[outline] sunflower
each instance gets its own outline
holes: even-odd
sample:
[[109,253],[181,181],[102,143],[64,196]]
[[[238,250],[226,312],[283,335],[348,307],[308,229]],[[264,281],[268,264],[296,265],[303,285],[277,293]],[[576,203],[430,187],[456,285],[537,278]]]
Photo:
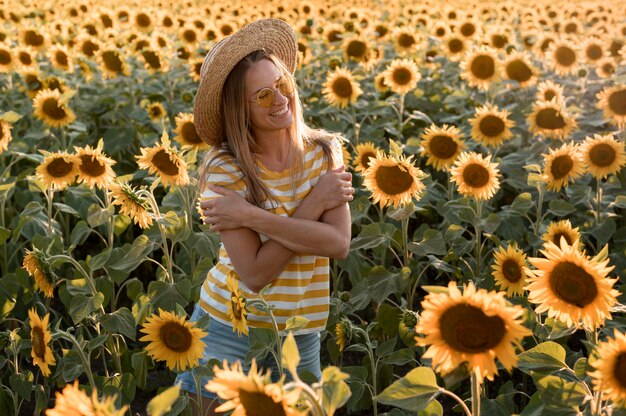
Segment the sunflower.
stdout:
[[457,127],[444,124],[441,128],[433,124],[425,130],[421,137],[422,140],[420,144],[422,148],[420,156],[428,156],[426,165],[432,165],[435,169],[440,171],[445,170],[449,170],[456,159],[461,153],[466,146],[462,139],[461,131]]
[[394,29],[391,36],[393,40],[393,44],[396,51],[399,55],[408,54],[415,51],[421,42],[416,32],[408,27],[399,27]]
[[135,156],[138,160],[137,162],[140,168],[148,170],[150,174],[157,173],[162,181],[164,186],[176,185],[183,186],[189,184],[189,178],[187,170],[187,165],[183,158],[172,148],[158,144],[150,148],[140,148],[141,156]]
[[26,46],[21,46],[13,49],[19,72],[23,73],[28,70],[35,70],[38,68],[38,64],[35,51],[31,48]]
[[496,147],[500,145],[505,141],[509,140],[513,135],[510,129],[514,126],[514,122],[508,118],[509,114],[507,110],[499,110],[494,104],[487,104],[476,109],[475,117],[468,120],[472,126],[471,137],[476,141],[486,146]]
[[601,92],[597,94],[598,101],[597,106],[604,111],[605,118],[610,119],[610,122],[618,126],[618,128],[623,129],[626,125],[626,84],[620,84],[612,87],[605,88]]
[[583,56],[585,61],[590,64],[596,63],[604,57],[604,44],[597,36],[592,36],[585,39],[582,45]]
[[73,182],[78,174],[78,166],[80,162],[75,155],[71,155],[65,151],[53,153],[44,152],[44,159],[40,165],[35,170],[37,178],[41,180],[46,188],[55,189],[64,189]]
[[502,290],[506,290],[508,296],[523,295],[526,280],[529,275],[529,271],[526,260],[526,254],[514,245],[510,245],[505,249],[502,245],[498,250],[494,252],[494,258],[495,262],[492,266],[492,275],[495,280],[495,284]]
[[58,89],[52,90],[47,88],[38,92],[33,101],[34,115],[43,121],[47,125],[51,127],[62,127],[70,124],[74,121],[76,117],[74,113],[61,99],[61,93]]
[[112,184],[115,178],[115,173],[112,168],[116,161],[104,155],[100,146],[93,148],[88,145],[85,148],[75,147],[76,157],[79,161],[78,168],[78,182],[87,184],[92,189],[97,186],[102,189],[107,188]]
[[197,366],[203,354],[205,344],[202,339],[207,333],[196,327],[194,323],[186,320],[186,317],[178,316],[171,312],[165,311],[159,308],[158,315],[153,313],[147,320],[140,331],[146,334],[139,340],[149,342],[145,349],[150,356],[159,361],[166,361],[167,367],[171,370],[183,370]]
[[134,24],[135,28],[143,32],[148,33],[152,30],[155,22],[153,20],[150,16],[150,13],[141,11],[136,11],[132,17],[130,21]]
[[584,174],[584,170],[583,163],[577,145],[573,143],[563,144],[559,149],[550,149],[548,154],[544,154],[544,178],[547,184],[547,188],[555,192],[559,191]]
[[200,40],[200,34],[198,30],[193,26],[186,24],[179,29],[178,33],[178,37],[182,42],[184,44],[194,49],[195,49]]
[[163,105],[159,102],[151,102],[146,104],[146,110],[150,119],[154,122],[158,122],[165,117],[167,113]]
[[530,129],[535,135],[540,134],[547,138],[557,138],[563,141],[567,135],[569,136],[577,124],[574,118],[568,114],[560,102],[554,98],[550,101],[539,101],[533,103],[533,110],[527,118]]
[[358,36],[345,38],[342,44],[342,47],[345,60],[366,61],[369,57],[370,49],[366,40]]
[[595,178],[602,179],[611,174],[617,174],[626,162],[626,149],[624,143],[615,139],[613,134],[600,135],[595,134],[593,138],[587,136],[584,142],[579,147],[585,169],[592,174]]
[[426,189],[421,180],[426,176],[421,170],[417,168],[411,160],[413,156],[407,158],[403,157],[387,156],[382,153],[378,153],[374,159],[370,159],[370,165],[364,172],[364,185],[372,193],[373,203],[380,203],[381,207],[391,205],[395,206],[409,204],[413,198],[420,198],[421,192]]
[[16,64],[16,60],[11,46],[5,43],[0,43],[0,73],[6,73],[11,72],[14,68]]
[[365,142],[355,146],[356,157],[353,161],[353,166],[355,167],[355,171],[359,172],[359,171],[363,172],[367,170],[371,163],[370,158],[376,158],[377,154],[382,150],[376,146],[371,142]]
[[146,47],[141,50],[140,55],[144,63],[144,67],[152,74],[159,72],[166,73],[169,69],[169,65],[167,60],[162,57],[160,53],[156,50],[150,47]]
[[614,59],[609,57],[606,57],[596,62],[596,69],[595,71],[599,78],[606,79],[611,78],[615,72],[617,68]]
[[604,342],[599,343],[596,350],[597,359],[589,364],[596,370],[587,374],[592,378],[592,383],[598,391],[602,393],[604,400],[610,400],[617,405],[622,406],[626,405],[626,336],[614,328],[613,338]]
[[46,314],[42,320],[33,307],[28,311],[30,322],[31,330],[30,334],[32,347],[31,354],[34,364],[40,367],[42,374],[47,377],[51,374],[50,366],[54,366],[56,362],[53,352],[49,345],[51,341],[52,336],[48,329],[50,313]]
[[6,150],[8,150],[8,146],[12,138],[11,128],[11,124],[5,121],[0,120],[0,155]]
[[304,416],[304,412],[297,410],[296,406],[301,392],[300,389],[295,389],[287,393],[283,390],[282,383],[271,383],[269,371],[264,375],[257,370],[256,360],[253,359],[248,375],[244,375],[241,362],[237,361],[230,365],[224,360],[222,369],[214,365],[214,377],[206,384],[205,389],[214,393],[225,402],[214,410],[219,413],[233,410],[232,416],[259,415]]
[[385,77],[386,75],[384,71],[379,73],[375,76],[374,83],[374,89],[380,93],[384,93],[390,90],[389,86],[387,85],[385,81]]
[[[548,226],[545,233],[541,237],[544,243],[551,242],[559,247],[561,238],[564,238],[568,245],[572,245],[576,241],[580,242],[581,236],[578,228],[573,228],[569,220],[563,220],[555,222],[551,222]],[[579,249],[582,249],[582,244],[580,244]]]
[[443,39],[450,34],[450,26],[445,22],[432,20],[431,23],[430,32],[435,38],[439,39]]
[[120,205],[120,213],[128,216],[138,225],[143,229],[147,228],[151,225],[153,221],[147,208],[147,202],[138,195],[133,187],[127,183],[112,183],[108,188],[112,198],[113,198],[112,205]]
[[19,31],[19,38],[20,44],[31,48],[36,51],[44,51],[47,46],[49,41],[46,32],[30,27],[26,27]]
[[502,50],[506,50],[510,42],[510,35],[504,27],[493,27],[489,32],[487,37],[489,45],[495,49]]
[[465,286],[462,294],[455,282],[449,282],[447,293],[429,293],[422,303],[423,310],[415,331],[425,335],[415,339],[420,346],[430,346],[422,357],[432,359],[432,367],[443,375],[447,374],[466,362],[481,384],[484,378],[492,380],[498,372],[495,361],[496,357],[508,371],[517,365],[517,359],[514,347],[521,347],[521,340],[526,336],[531,335],[531,331],[523,326],[524,307],[517,305],[509,305],[504,298],[505,292],[489,292],[484,289],[477,289],[472,282]]
[[122,54],[116,46],[110,44],[102,47],[97,53],[97,59],[100,65],[100,68],[102,72],[102,76],[109,79],[117,77],[121,75],[128,76],[132,73]]
[[233,325],[233,332],[237,331],[239,336],[243,333],[244,335],[248,336],[248,328],[246,316],[247,312],[245,308],[246,300],[239,288],[238,280],[230,274],[227,276],[227,288],[231,291],[230,302],[228,305],[228,309],[227,313]]
[[467,50],[467,46],[466,42],[464,38],[456,34],[451,34],[453,35],[448,36],[445,42],[444,49],[447,55],[449,60],[453,61],[457,61],[461,59],[463,55]]
[[578,51],[576,47],[572,42],[565,40],[555,40],[550,46],[547,52],[547,56],[552,68],[555,72],[557,74],[561,76],[572,75],[576,74],[579,66],[579,62]]
[[457,29],[459,34],[468,39],[474,38],[479,32],[479,27],[477,23],[471,19],[466,19],[466,20],[459,22]]
[[324,28],[324,38],[327,44],[336,44],[342,41],[345,30],[342,25],[336,24],[330,24]]
[[414,89],[421,77],[416,64],[413,60],[407,59],[396,59],[390,64],[384,72],[385,82],[393,92],[402,95],[406,94]]
[[110,396],[102,399],[102,401],[98,400],[98,393],[94,390],[91,397],[78,388],[78,379],[72,384],[68,384],[63,388],[62,392],[56,392],[55,407],[51,409],[46,410],[46,416],[81,416],[85,415],[102,416],[123,416],[126,412],[128,406],[124,406],[119,409],[115,406],[116,396]]
[[538,70],[533,66],[527,52],[514,52],[507,57],[503,65],[503,74],[505,79],[517,81],[521,89],[535,84],[537,81]]
[[451,169],[451,182],[455,182],[460,193],[467,197],[471,196],[477,200],[486,200],[491,198],[498,191],[500,187],[498,163],[491,163],[491,155],[486,157],[474,152],[464,152],[458,158]]
[[71,54],[66,45],[54,44],[48,51],[47,53],[51,63],[52,63],[53,67],[60,69],[69,73],[73,73],[73,66]]
[[349,343],[351,338],[351,322],[346,318],[342,318],[337,323],[335,327],[336,343],[338,348],[340,352],[343,352],[345,348]]
[[39,250],[36,249],[32,251],[26,250],[26,256],[24,257],[22,266],[33,279],[34,277],[35,287],[43,293],[45,297],[52,298],[54,295],[55,279],[46,263],[43,261],[42,254]]
[[205,150],[209,148],[209,145],[200,138],[196,130],[194,122],[194,115],[191,113],[179,113],[175,118],[176,128],[174,131],[175,135],[174,140],[178,141],[182,145],[192,146],[200,150]]
[[563,87],[557,84],[550,80],[539,83],[537,87],[536,100],[539,101],[545,101],[549,102],[554,100],[557,102],[562,104],[564,101],[564,93]]
[[346,108],[350,103],[355,103],[357,99],[363,92],[358,83],[354,78],[352,72],[348,69],[338,67],[332,72],[328,72],[326,81],[322,92],[325,98],[332,107]]
[[193,58],[188,61],[188,62],[190,70],[189,71],[189,76],[191,77],[193,81],[198,82],[200,81],[201,77],[201,68],[204,61],[204,58]]
[[529,291],[528,296],[529,301],[538,305],[535,312],[540,313],[548,311],[548,316],[564,322],[568,327],[581,326],[586,329],[591,330],[603,324],[607,318],[611,319],[610,309],[617,303],[616,298],[620,293],[611,287],[619,280],[606,278],[614,266],[607,267],[609,262],[608,258],[602,261],[588,258],[579,248],[579,242],[575,241],[571,246],[565,240],[561,239],[559,246],[551,242],[546,242],[544,249],[540,251],[546,258],[529,258],[530,263],[538,270],[533,270],[529,285],[525,289]]
[[499,68],[500,64],[494,50],[484,45],[476,49],[467,53],[464,60],[460,63],[461,71],[461,78],[465,79],[470,87],[476,87],[482,90],[486,90],[490,88],[491,83],[497,80],[499,76]]
[[75,38],[74,48],[79,52],[86,57],[90,58],[94,57],[101,47],[100,41],[97,39],[85,33],[82,33]]

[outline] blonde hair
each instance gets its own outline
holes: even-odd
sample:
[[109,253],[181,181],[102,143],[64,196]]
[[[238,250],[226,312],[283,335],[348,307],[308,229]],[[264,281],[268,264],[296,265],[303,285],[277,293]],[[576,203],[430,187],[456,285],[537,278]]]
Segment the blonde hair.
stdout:
[[[274,200],[274,195],[262,182],[259,176],[256,160],[261,150],[252,134],[248,109],[245,93],[245,76],[250,67],[255,63],[265,59],[272,61],[280,71],[292,78],[295,86],[293,76],[280,59],[264,50],[258,50],[244,57],[230,73],[223,86],[222,97],[224,136],[205,156],[199,176],[199,193],[204,192],[215,161],[220,156],[227,155],[232,157],[241,170],[247,190],[247,200],[252,204],[264,209],[266,200]],[[290,100],[289,105],[295,120],[289,128],[289,133],[292,140],[291,164],[292,168],[291,185],[292,194],[295,195],[297,184],[302,176],[304,168],[304,149],[312,144],[319,144],[322,148],[329,163],[329,169],[335,165],[337,157],[331,149],[331,142],[334,138],[341,140],[340,135],[323,130],[310,128],[304,120],[300,99],[296,87],[293,96]]]

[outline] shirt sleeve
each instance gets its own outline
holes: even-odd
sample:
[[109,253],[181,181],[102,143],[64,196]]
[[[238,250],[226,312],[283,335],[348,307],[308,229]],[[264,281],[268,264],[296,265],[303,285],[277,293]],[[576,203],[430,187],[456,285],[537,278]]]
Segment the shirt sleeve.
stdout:
[[246,188],[243,174],[233,158],[227,155],[217,155],[211,162],[204,186],[204,190],[200,197],[203,200],[210,200],[220,197],[221,195],[208,188],[208,185],[214,185],[236,191],[241,197],[246,198]]

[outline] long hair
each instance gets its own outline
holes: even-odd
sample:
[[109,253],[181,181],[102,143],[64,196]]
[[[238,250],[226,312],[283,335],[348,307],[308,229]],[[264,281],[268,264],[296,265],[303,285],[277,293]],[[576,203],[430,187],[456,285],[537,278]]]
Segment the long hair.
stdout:
[[[256,159],[261,150],[252,133],[248,108],[245,93],[245,75],[253,64],[262,60],[267,59],[273,62],[281,72],[292,78],[295,86],[295,81],[291,73],[285,66],[280,59],[264,50],[258,50],[248,55],[240,61],[230,73],[223,86],[222,99],[224,134],[221,143],[216,144],[205,156],[199,176],[199,190],[201,194],[206,188],[215,159],[221,155],[227,155],[232,157],[241,170],[247,189],[247,200],[252,204],[261,208],[265,209],[265,200],[275,200],[273,193],[260,180]],[[306,148],[313,144],[319,144],[323,150],[330,168],[335,165],[337,156],[331,150],[331,140],[335,138],[340,139],[339,135],[319,129],[313,129],[306,124],[302,112],[302,107],[296,87],[290,100],[289,105],[295,120],[289,128],[289,134],[292,141],[291,164],[292,168],[291,185],[292,195],[296,193],[297,185],[302,177],[304,166],[304,153]]]

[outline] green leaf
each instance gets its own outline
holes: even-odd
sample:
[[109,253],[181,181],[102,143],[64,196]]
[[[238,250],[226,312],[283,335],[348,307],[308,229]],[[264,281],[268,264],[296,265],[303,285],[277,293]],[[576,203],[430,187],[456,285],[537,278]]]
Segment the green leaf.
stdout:
[[112,251],[109,247],[103,251],[97,254],[96,256],[89,258],[87,262],[92,272],[93,271],[98,270],[102,268],[107,262],[111,255]]
[[189,299],[191,292],[191,282],[187,278],[177,283],[171,283],[159,281],[153,281],[149,283],[147,292],[151,299],[150,303],[153,308],[161,308],[165,310],[175,310],[178,305],[185,306],[189,303]]
[[96,349],[106,342],[108,338],[108,334],[102,334],[90,340],[87,345],[87,350],[92,351]]
[[81,294],[72,297],[70,304],[70,314],[75,324],[80,322],[89,315],[97,309],[101,307],[104,299],[104,295],[100,292],[93,296],[88,296]]
[[428,254],[439,255],[445,255],[447,252],[444,239],[440,231],[431,228],[424,230],[423,239],[419,242],[409,242],[409,248],[411,251],[419,256],[424,256]]
[[12,234],[10,230],[4,227],[0,226],[0,245],[6,244],[5,243],[6,241],[11,235]]
[[294,337],[293,332],[289,332],[283,343],[281,351],[282,355],[281,359],[283,368],[287,368],[290,372],[294,378],[297,378],[297,367],[300,361],[300,356],[297,344]]
[[417,414],[417,416],[442,416],[443,414],[443,408],[441,404],[437,401],[436,400],[432,400],[424,409],[420,410]]
[[111,264],[107,266],[112,269],[122,271],[129,272],[133,270],[141,264],[153,250],[155,244],[145,235],[139,235],[133,242],[127,254]]
[[9,378],[9,383],[11,387],[18,395],[22,397],[28,401],[30,401],[32,388],[33,384],[33,374],[29,371],[24,373],[12,374]]
[[250,363],[254,357],[258,361],[261,359],[265,358],[270,351],[275,347],[276,343],[275,335],[273,330],[268,328],[259,328],[249,327],[249,343],[248,352],[245,358],[245,363]]
[[518,195],[513,201],[511,205],[510,209],[516,213],[522,216],[526,214],[534,205],[532,198],[532,196],[529,192],[525,192]]
[[550,201],[549,206],[548,212],[549,212],[558,217],[562,217],[572,213],[576,211],[575,207],[569,203],[563,200],[557,200],[559,199]]
[[343,380],[347,380],[348,374],[341,372],[339,368],[333,366],[324,368],[322,375],[322,403],[326,416],[332,416],[336,410],[344,405],[349,399],[351,395],[351,391],[349,385]]
[[626,208],[626,196],[624,195],[618,195],[615,199],[611,204],[611,205],[615,205],[614,206],[622,209]]
[[92,230],[84,220],[80,220],[74,227],[71,232],[70,236],[70,240],[71,244],[76,246],[82,244],[87,238],[92,231]]
[[295,317],[290,317],[286,322],[285,327],[285,331],[297,331],[303,328],[309,323],[309,319],[306,318],[301,316],[293,316]]
[[13,111],[8,111],[0,114],[0,120],[1,120],[8,123],[13,123],[19,120],[22,116],[19,114]]
[[172,407],[172,406],[179,396],[180,394],[180,385],[176,385],[167,389],[152,399],[148,404],[146,409],[149,416],[162,416],[168,412]]
[[142,390],[146,388],[147,375],[148,369],[148,365],[151,361],[146,351],[140,351],[142,352],[133,353],[131,359],[132,367],[137,384]]
[[390,272],[382,266],[375,266],[371,269],[367,279],[368,283],[368,292],[373,298],[380,302],[388,297],[391,293],[398,293],[403,291],[406,284],[400,273],[392,273]]
[[606,218],[599,224],[592,229],[590,233],[596,238],[599,245],[605,245],[609,241],[616,231],[617,227],[615,221],[611,218]]
[[388,387],[380,394],[377,397],[378,402],[383,404],[395,406],[413,412],[417,412],[426,408],[429,403],[437,397],[440,388],[437,384],[436,377],[432,369],[428,367],[417,367],[395,382]]
[[549,375],[538,379],[534,380],[539,394],[543,403],[548,410],[572,410],[577,411],[580,405],[585,401],[586,394],[581,382],[569,381],[557,376]]
[[384,362],[389,364],[398,365],[405,365],[415,360],[415,351],[410,348],[402,348],[404,349],[397,350],[388,355],[384,358]]
[[568,367],[565,362],[566,352],[562,346],[552,341],[548,341],[538,345],[531,349],[521,353],[518,357],[518,368],[528,374],[532,372],[539,372],[545,374],[550,374]]
[[118,333],[126,336],[134,341],[136,336],[136,324],[133,316],[129,309],[125,307],[122,307],[112,313],[105,314],[101,316],[101,323],[105,330],[111,334]]
[[97,204],[92,204],[88,210],[88,214],[87,221],[92,228],[97,227],[107,222],[110,217],[114,214],[115,210],[114,206],[112,204],[107,208],[103,208]]

